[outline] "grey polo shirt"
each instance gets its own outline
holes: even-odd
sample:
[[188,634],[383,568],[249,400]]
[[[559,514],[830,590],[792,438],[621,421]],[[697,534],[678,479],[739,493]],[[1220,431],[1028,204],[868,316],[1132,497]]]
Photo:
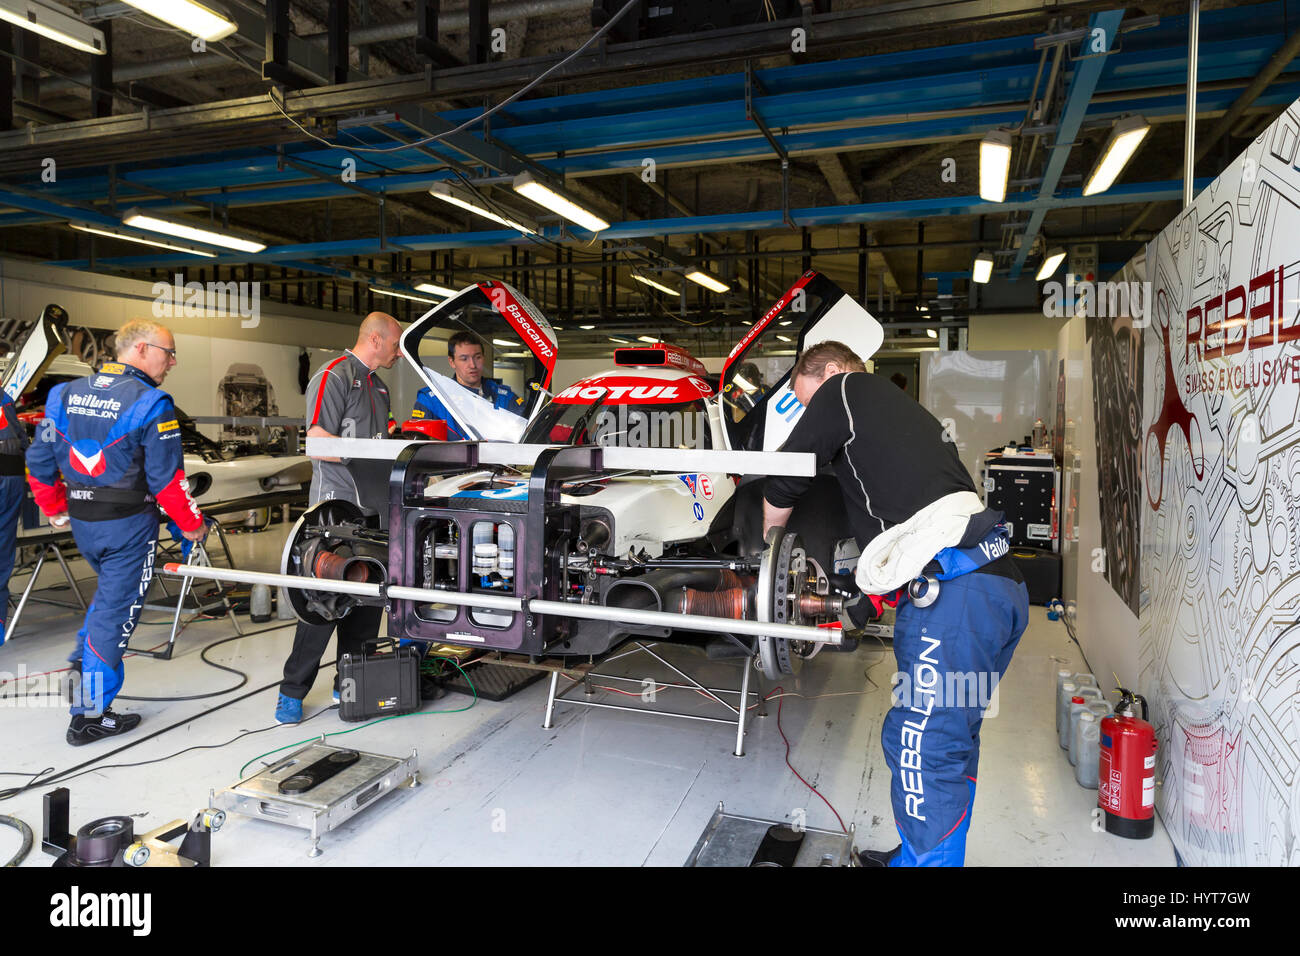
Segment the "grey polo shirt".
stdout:
[[[311,380],[306,391],[307,427],[317,425],[338,437],[387,438],[390,418],[389,388],[348,349],[339,357],[326,363]],[[379,512],[380,528],[388,528],[389,506],[388,482],[392,463],[362,459],[343,459],[341,463],[313,460],[313,475],[310,491],[311,505],[326,499],[347,499],[365,509]]]

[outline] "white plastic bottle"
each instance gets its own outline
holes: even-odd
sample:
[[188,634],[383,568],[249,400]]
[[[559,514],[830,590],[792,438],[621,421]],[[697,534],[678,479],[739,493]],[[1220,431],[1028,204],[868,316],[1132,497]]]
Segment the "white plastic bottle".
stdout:
[[1074,767],[1076,781],[1083,787],[1089,789],[1098,789],[1100,719],[1094,711],[1086,708],[1079,716],[1075,730],[1075,741],[1074,745],[1077,755]]
[[1077,691],[1077,686],[1072,678],[1062,682],[1056,705],[1057,713],[1057,726],[1059,746],[1063,749],[1068,749],[1069,743],[1066,735],[1069,727],[1068,717],[1070,704]]

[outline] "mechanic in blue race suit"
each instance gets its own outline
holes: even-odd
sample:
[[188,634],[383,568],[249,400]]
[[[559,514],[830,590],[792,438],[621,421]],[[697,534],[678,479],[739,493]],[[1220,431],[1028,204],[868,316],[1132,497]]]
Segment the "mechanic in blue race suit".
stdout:
[[[973,482],[939,421],[888,379],[867,373],[863,362],[842,342],[822,342],[803,352],[791,372],[791,387],[805,410],[781,450],[815,453],[819,467],[829,466],[838,479],[852,530],[862,551],[855,581],[874,605],[898,602],[893,638],[897,665],[893,704],[883,723],[882,744],[892,775],[891,798],[901,845],[891,851],[865,851],[859,858],[866,866],[962,866],[976,787],[980,726],[995,686],[1006,670],[1028,620],[1028,592],[1011,555],[1002,513],[986,509],[975,493]],[[770,477],[764,489],[764,530],[785,525],[811,478]]]
[[104,362],[95,374],[51,388],[46,404],[46,414],[27,453],[28,478],[37,502],[56,528],[70,523],[79,551],[99,577],[97,588],[74,654],[69,659],[82,671],[78,689],[75,685],[66,741],[74,747],[124,733],[140,724],[139,714],[120,714],[109,709],[124,680],[123,656],[151,584],[162,508],[191,542],[204,539],[207,523],[190,495],[184,472],[179,424],[171,397],[158,386],[176,363],[175,339],[163,325],[147,320],[132,320],[116,331],[116,362]]
[[[495,408],[508,410],[523,416],[523,399],[515,395],[510,388],[497,381],[483,377],[484,349],[478,337],[467,331],[459,331],[448,339],[448,360],[457,383],[469,391],[490,400]],[[461,431],[453,415],[427,386],[418,392],[410,418],[417,420],[446,420],[449,440],[466,440],[468,436]]]
[[0,645],[4,644],[9,615],[9,582],[15,561],[17,528],[26,491],[24,456],[28,443],[25,427],[18,419],[14,403],[7,393],[0,391]]

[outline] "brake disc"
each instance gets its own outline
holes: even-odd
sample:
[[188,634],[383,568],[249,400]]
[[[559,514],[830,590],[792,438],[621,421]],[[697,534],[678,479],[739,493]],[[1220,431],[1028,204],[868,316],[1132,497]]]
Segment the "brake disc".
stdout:
[[[806,566],[805,553],[799,545],[798,534],[774,527],[769,533],[759,572],[756,600],[756,611],[759,622],[800,624],[798,606],[798,583]],[[803,660],[788,639],[760,636],[757,641],[759,667],[766,679],[773,680],[797,674]]]
[[[365,527],[366,520],[359,507],[350,501],[339,499],[328,499],[307,510],[296,522],[286,542],[281,561],[281,574],[315,577],[313,570],[316,558],[322,550],[328,550],[327,542],[317,530],[324,527],[352,526]],[[296,616],[305,623],[313,625],[329,624],[345,616],[358,602],[350,596],[326,591],[317,591],[286,587],[284,591]]]

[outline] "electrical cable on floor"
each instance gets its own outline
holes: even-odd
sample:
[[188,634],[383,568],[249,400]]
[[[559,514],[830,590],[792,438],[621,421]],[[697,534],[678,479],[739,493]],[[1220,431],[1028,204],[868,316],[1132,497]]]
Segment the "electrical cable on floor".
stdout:
[[236,775],[242,780],[245,771],[249,765],[268,756],[296,746],[308,743],[314,740],[343,735],[368,728],[384,722],[418,716],[460,713],[471,709],[478,701],[477,691],[474,684],[460,664],[450,658],[436,657],[433,660],[444,660],[452,664],[461,674],[471,689],[473,696],[471,703],[464,707],[451,710],[425,711],[417,711],[410,713],[383,717],[349,729],[302,740],[256,756],[245,763]]
[[6,868],[17,867],[29,854],[34,842],[34,834],[30,827],[20,819],[5,815],[0,815],[0,823],[17,829],[21,835],[22,841],[19,851],[3,866]]
[[824,802],[834,815],[839,823],[843,832],[847,833],[848,829],[845,825],[839,813],[824,795],[813,785],[800,775],[791,763],[789,757],[791,745],[783,730],[781,722],[781,716],[784,692],[783,687],[778,685],[768,697],[775,695],[777,691],[782,691],[781,695],[777,697],[778,704],[777,721],[778,730],[785,744],[785,764],[801,782]]

